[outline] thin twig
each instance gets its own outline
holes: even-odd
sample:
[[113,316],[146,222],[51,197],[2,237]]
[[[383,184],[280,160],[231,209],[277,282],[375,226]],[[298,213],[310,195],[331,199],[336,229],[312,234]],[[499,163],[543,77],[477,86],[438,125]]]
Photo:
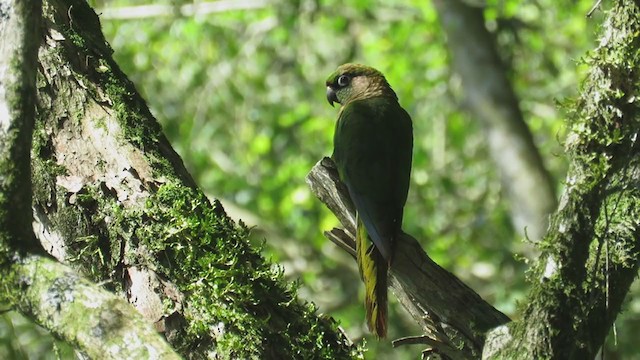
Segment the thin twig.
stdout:
[[590,10],[585,17],[590,18],[597,9],[601,4],[601,0],[597,0],[594,4]]
[[265,8],[269,2],[264,0],[221,0],[219,1],[201,3],[187,4],[181,6],[165,5],[145,5],[110,8],[104,8],[97,11],[101,19],[108,19],[127,20],[149,18],[172,16],[177,15],[191,17],[189,16],[201,15],[238,10],[248,10]]

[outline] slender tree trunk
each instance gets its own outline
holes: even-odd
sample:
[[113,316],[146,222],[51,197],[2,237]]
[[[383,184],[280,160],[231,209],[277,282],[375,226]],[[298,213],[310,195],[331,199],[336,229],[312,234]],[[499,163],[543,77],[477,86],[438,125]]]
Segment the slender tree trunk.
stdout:
[[498,53],[494,38],[485,27],[483,8],[470,6],[461,0],[434,0],[433,4],[438,12],[439,19],[447,38],[447,43],[452,59],[452,69],[460,78],[464,93],[465,103],[470,110],[471,117],[479,120],[484,129],[491,156],[500,174],[509,203],[511,218],[516,231],[536,241],[541,239],[547,230],[549,214],[553,212],[557,205],[552,179],[544,164],[520,109],[518,99],[508,78]]
[[36,55],[38,46],[41,12],[41,1],[1,0],[0,5],[0,81],[0,243],[22,251],[42,252],[42,248],[31,231],[31,193],[29,151],[31,147],[31,135],[34,124],[35,106],[35,80],[37,65]]

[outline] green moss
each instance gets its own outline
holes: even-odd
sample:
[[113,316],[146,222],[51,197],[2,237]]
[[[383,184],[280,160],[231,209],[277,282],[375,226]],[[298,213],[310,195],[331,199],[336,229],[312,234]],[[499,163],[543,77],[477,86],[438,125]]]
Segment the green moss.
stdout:
[[[600,46],[587,60],[590,70],[578,100],[570,103],[570,132],[565,146],[572,159],[564,198],[559,209],[552,219],[549,233],[541,244],[542,255],[530,278],[532,285],[527,306],[523,311],[523,320],[512,325],[514,342],[507,351],[520,351],[532,358],[560,357],[565,358],[588,358],[593,356],[601,345],[634,276],[637,272],[639,220],[637,181],[637,136],[639,132],[637,90],[640,86],[640,44],[637,37],[640,20],[637,2],[619,1],[613,7],[603,30]],[[548,260],[552,258],[557,265],[552,275],[544,276]]]
[[[62,14],[56,14],[56,24],[60,25],[59,31],[69,40],[60,50],[68,53],[63,58],[78,60],[69,64],[76,69],[74,76],[80,80],[87,77],[83,84],[95,99],[102,99],[106,97],[123,132],[123,142],[127,142],[138,148],[143,150],[148,157],[157,176],[175,177],[175,172],[162,149],[159,140],[164,139],[161,128],[136,90],[132,82],[128,80],[111,57],[112,51],[101,32],[98,18],[91,8],[87,6],[86,2],[77,0],[69,0],[72,6],[59,6],[69,11]],[[98,118],[96,125],[100,127],[104,126],[104,119]],[[77,114],[71,118],[78,119],[85,119],[84,114]]]
[[[94,189],[85,189],[74,207],[56,217],[56,226],[66,231],[65,236],[75,239],[70,249],[85,266],[90,263],[90,274],[97,280],[103,280],[100,275],[114,270],[116,265],[99,245],[99,237],[81,234],[106,232],[110,242],[119,248],[122,241],[131,241],[133,245],[149,250],[132,253],[126,262],[153,266],[159,258],[159,267],[154,269],[160,276],[172,279],[188,297],[187,307],[185,313],[188,325],[176,346],[181,353],[192,353],[195,349],[214,343],[222,358],[350,358],[358,356],[358,351],[338,336],[337,324],[330,318],[318,317],[312,305],[299,303],[295,296],[296,289],[284,281],[281,270],[266,263],[257,250],[251,248],[248,241],[248,228],[237,225],[227,217],[219,203],[211,205],[202,193],[180,185],[170,183],[160,187],[157,193],[149,198],[143,212],[124,209],[105,197],[97,197]],[[84,210],[100,207],[105,216],[94,216],[90,219],[77,218]],[[212,324],[217,327],[217,338],[210,338]],[[108,227],[103,223],[106,216],[111,219]],[[167,302],[164,307],[171,310],[175,305]]]
[[3,128],[0,134],[0,173],[2,177],[0,184],[0,240],[2,244],[0,257],[4,258],[1,262],[9,262],[12,255],[11,248],[15,251],[43,254],[42,247],[33,235],[31,228],[31,210],[30,201],[32,190],[29,180],[30,175],[29,170],[31,137],[33,126],[33,118],[35,114],[33,103],[35,94],[31,85],[23,77],[28,77],[28,65],[22,64],[32,55],[38,51],[27,45],[24,49],[14,49],[3,56],[10,56],[9,63],[9,72],[14,73],[16,78],[5,79],[3,101],[9,118],[3,120]]
[[[160,187],[156,194],[150,196],[142,210],[131,210],[122,206],[111,196],[103,192],[100,186],[85,186],[77,193],[58,192],[59,209],[51,215],[51,222],[64,238],[69,239],[67,249],[69,261],[78,263],[94,281],[110,280],[104,276],[118,270],[120,248],[125,241],[131,246],[147,250],[129,252],[125,263],[151,266],[161,277],[171,279],[187,297],[185,316],[188,324],[175,347],[184,355],[213,344],[222,358],[316,358],[337,359],[358,357],[360,352],[341,337],[336,324],[332,319],[318,316],[313,305],[299,302],[295,297],[296,287],[285,282],[281,268],[274,267],[265,261],[257,250],[251,247],[248,240],[249,230],[230,220],[219,203],[210,204],[207,198],[199,191],[171,182]],[[165,299],[165,309],[173,309],[176,305]],[[215,328],[215,338],[211,338],[212,324]],[[119,284],[111,283],[110,287],[119,289]],[[71,196],[76,197],[73,204],[68,203]]]
[[[124,214],[118,221],[126,222],[125,227],[131,227],[133,222],[144,219],[145,225],[139,223],[133,236],[143,246],[149,249],[161,264],[160,273],[177,282],[184,293],[189,294],[189,301],[186,313],[189,326],[185,331],[186,335],[178,346],[181,352],[185,353],[213,341],[221,358],[350,358],[357,355],[357,351],[338,337],[337,325],[330,319],[318,317],[312,305],[300,303],[295,297],[295,288],[284,281],[281,269],[272,267],[249,245],[247,228],[236,224],[227,217],[219,202],[211,205],[202,193],[180,185],[169,183],[161,187],[156,194],[149,198],[144,213],[129,217]],[[219,324],[213,332],[218,334],[215,339],[210,338],[212,324]],[[132,261],[146,261],[141,258]]]
[[[248,229],[230,220],[219,203],[211,204],[202,193],[181,183],[189,183],[188,175],[178,174],[167,158],[174,155],[161,132],[161,128],[151,115],[144,101],[110,56],[111,50],[101,36],[97,17],[84,1],[68,0],[74,5],[66,11],[55,15],[60,31],[69,41],[59,48],[67,53],[62,58],[71,59],[75,77],[87,76],[83,83],[96,99],[107,98],[123,132],[123,141],[143,150],[156,175],[166,181],[146,202],[144,208],[124,208],[103,184],[86,185],[78,192],[72,194],[63,189],[53,191],[58,208],[51,217],[53,224],[69,242],[68,250],[70,259],[80,262],[94,280],[100,281],[120,270],[121,252],[127,256],[126,263],[150,267],[162,277],[173,281],[186,296],[185,311],[186,324],[180,335],[174,337],[173,345],[184,355],[215,349],[219,358],[267,359],[312,358],[338,359],[358,357],[362,352],[346,342],[332,319],[318,316],[313,305],[299,302],[296,297],[296,288],[284,280],[281,269],[275,268],[263,259],[259,251],[249,246]],[[52,177],[40,180],[51,190],[56,178]],[[174,308],[169,300],[165,300],[165,309]],[[121,251],[125,246],[138,251]],[[180,175],[186,179],[176,180]]]
[[114,102],[113,109],[123,131],[124,140],[141,149],[146,153],[156,176],[174,177],[175,171],[160,149],[158,140],[163,138],[161,127],[149,111],[144,101],[137,92],[134,86],[121,72],[113,60],[109,58],[109,62],[103,59],[99,65],[99,81],[103,84],[109,98]]
[[9,266],[13,263],[3,254],[7,254],[10,250],[3,244],[7,244],[3,241],[0,245],[0,270],[2,276],[0,276],[0,313],[8,310],[20,301],[20,289],[15,286],[19,283],[16,277],[16,272]]
[[58,175],[63,175],[66,173],[66,169],[62,166],[57,164],[52,160],[46,160],[39,159],[32,161],[32,170],[33,198],[43,203],[50,203],[55,202],[55,194],[56,188],[55,177]]
[[86,273],[98,281],[103,281],[110,272],[106,270],[112,266],[111,250],[107,247],[110,242],[105,218],[112,211],[108,210],[115,204],[115,200],[105,195],[102,188],[98,185],[91,186],[86,184],[77,192],[70,192],[63,187],[56,185],[56,176],[67,175],[67,170],[50,159],[50,149],[45,145],[46,141],[34,136],[34,152],[35,156],[32,162],[32,179],[34,186],[34,206],[41,212],[47,215],[52,227],[67,242],[65,247],[67,262],[81,264]]

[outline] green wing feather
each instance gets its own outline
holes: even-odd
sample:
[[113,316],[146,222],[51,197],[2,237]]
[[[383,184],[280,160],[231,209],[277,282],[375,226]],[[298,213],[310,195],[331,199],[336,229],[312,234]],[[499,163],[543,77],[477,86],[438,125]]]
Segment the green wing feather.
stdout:
[[391,260],[393,241],[399,232],[402,224],[403,207],[406,201],[409,184],[412,154],[412,126],[410,117],[400,106],[394,98],[378,97],[351,102],[342,110],[336,126],[334,138],[334,158],[342,181],[346,184],[351,197],[371,239],[386,259]]
[[343,108],[338,120],[334,137],[334,158],[342,181],[346,184],[358,214],[356,244],[357,259],[361,277],[365,285],[365,303],[368,327],[379,337],[384,337],[386,333],[387,303],[387,272],[393,256],[393,245],[401,230],[403,208],[407,198],[412,154],[412,126],[410,117],[400,106],[394,98],[384,97],[377,97],[351,102]]

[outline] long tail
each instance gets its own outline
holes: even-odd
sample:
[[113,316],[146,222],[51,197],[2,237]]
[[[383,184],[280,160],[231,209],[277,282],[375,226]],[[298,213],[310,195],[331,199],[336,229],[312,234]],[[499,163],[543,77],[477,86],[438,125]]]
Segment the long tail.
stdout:
[[387,278],[388,266],[387,262],[369,238],[364,225],[359,219],[358,219],[356,241],[356,247],[357,261],[361,277],[365,286],[365,304],[367,324],[370,331],[374,333],[378,338],[385,338],[387,331]]

